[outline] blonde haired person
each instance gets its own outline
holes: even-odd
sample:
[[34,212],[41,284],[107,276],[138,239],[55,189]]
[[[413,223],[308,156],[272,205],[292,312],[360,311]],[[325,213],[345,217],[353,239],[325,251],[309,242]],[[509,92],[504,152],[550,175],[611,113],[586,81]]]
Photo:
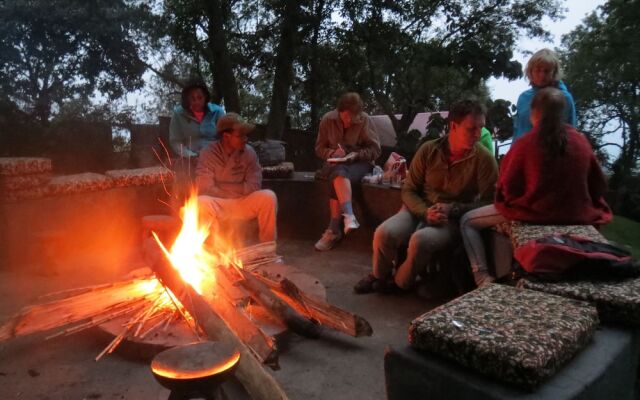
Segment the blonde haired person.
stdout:
[[530,121],[531,103],[533,98],[540,89],[547,87],[553,87],[559,89],[565,97],[566,105],[563,111],[564,118],[564,122],[569,124],[575,127],[576,117],[575,106],[573,98],[571,94],[562,80],[563,75],[559,57],[554,51],[545,48],[538,51],[531,57],[526,66],[525,70],[525,74],[532,87],[520,94],[517,103],[517,111],[514,124],[513,143],[532,129],[532,125]]
[[463,215],[459,226],[476,284],[481,287],[495,280],[489,275],[486,255],[480,231],[505,221],[519,221],[543,225],[604,225],[612,219],[612,213],[604,197],[607,190],[606,180],[589,142],[585,136],[563,121],[566,107],[566,96],[558,88],[548,87],[538,91],[532,101],[530,114],[533,129],[513,145],[501,163],[494,204],[472,210]]

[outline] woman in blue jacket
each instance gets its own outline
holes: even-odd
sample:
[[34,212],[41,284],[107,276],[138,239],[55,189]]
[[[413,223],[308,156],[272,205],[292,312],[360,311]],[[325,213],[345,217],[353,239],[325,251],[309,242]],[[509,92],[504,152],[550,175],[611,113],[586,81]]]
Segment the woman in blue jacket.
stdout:
[[536,93],[541,89],[550,86],[559,89],[564,95],[566,102],[566,107],[564,110],[564,121],[575,127],[576,119],[575,104],[572,96],[565,85],[561,80],[562,76],[562,71],[559,58],[556,53],[549,49],[545,49],[538,50],[529,60],[525,69],[525,73],[532,87],[520,94],[517,103],[517,113],[515,119],[513,137],[513,142],[532,129],[530,120],[531,102]]
[[189,83],[182,91],[181,104],[174,109],[170,124],[170,145],[175,154],[184,158],[193,158],[198,156],[199,152],[211,142],[218,139],[218,134],[216,130],[216,125],[219,118],[226,113],[221,106],[210,102],[210,95],[204,83],[200,81]]

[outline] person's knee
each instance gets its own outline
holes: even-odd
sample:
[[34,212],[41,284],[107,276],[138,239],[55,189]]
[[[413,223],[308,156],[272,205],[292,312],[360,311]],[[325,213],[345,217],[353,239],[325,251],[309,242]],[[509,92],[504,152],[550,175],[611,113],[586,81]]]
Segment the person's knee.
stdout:
[[471,212],[468,212],[464,214],[463,215],[460,219],[460,229],[464,230],[465,229],[469,227],[469,225],[472,215],[471,217]]
[[414,251],[423,250],[427,248],[427,244],[428,242],[427,238],[417,232],[410,236],[408,247],[409,251]]
[[272,190],[264,189],[257,192],[255,192],[258,199],[259,203],[269,208],[277,208],[278,203],[276,194]]
[[211,209],[211,205],[214,201],[212,197],[210,196],[203,195],[199,195],[198,197],[197,195],[197,200],[198,206],[200,210],[205,210],[209,211]]
[[374,234],[373,243],[374,241],[374,246],[389,242],[392,236],[389,228],[385,224],[381,224],[375,229]]

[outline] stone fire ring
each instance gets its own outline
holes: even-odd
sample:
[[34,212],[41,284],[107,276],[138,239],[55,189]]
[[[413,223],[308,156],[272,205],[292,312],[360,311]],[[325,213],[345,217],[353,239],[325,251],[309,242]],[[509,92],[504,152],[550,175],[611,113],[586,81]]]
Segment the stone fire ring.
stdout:
[[[143,338],[135,337],[128,337],[117,347],[116,351],[123,356],[140,360],[150,360],[157,354],[166,349],[191,343],[199,340],[183,320],[179,320],[171,323],[166,330],[159,328]],[[309,295],[326,301],[326,289],[320,280],[290,265],[282,264],[269,264],[255,268],[254,270],[276,280],[287,278]],[[263,330],[267,334],[277,338],[286,333],[287,328],[273,318],[261,306],[253,304],[251,308],[251,316]],[[111,340],[121,332],[123,323],[130,317],[117,318],[99,326],[98,330]]]

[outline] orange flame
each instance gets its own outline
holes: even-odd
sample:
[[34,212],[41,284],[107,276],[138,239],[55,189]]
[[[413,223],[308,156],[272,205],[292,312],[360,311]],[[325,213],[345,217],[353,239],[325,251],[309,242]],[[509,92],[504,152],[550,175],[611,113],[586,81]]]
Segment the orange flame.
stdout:
[[181,210],[183,225],[171,248],[168,252],[155,233],[153,235],[172,265],[180,274],[182,279],[189,284],[201,295],[205,293],[211,293],[216,282],[214,268],[219,265],[241,264],[235,255],[235,248],[217,232],[212,232],[210,223],[201,223],[198,204],[197,193],[193,192]]

